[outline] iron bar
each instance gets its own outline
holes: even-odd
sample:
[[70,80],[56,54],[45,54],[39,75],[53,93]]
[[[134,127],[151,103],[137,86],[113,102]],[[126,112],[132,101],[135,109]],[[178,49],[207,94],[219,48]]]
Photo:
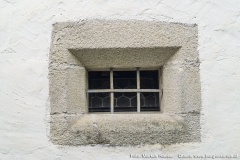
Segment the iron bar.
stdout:
[[[138,67],[137,70],[137,90],[140,90],[140,71]],[[137,92],[137,112],[140,113],[140,92]]]
[[110,96],[110,103],[111,107],[110,105],[110,111],[112,115],[114,112],[114,92],[112,91],[113,89],[113,68],[110,68],[110,87],[111,91]]
[[112,92],[161,92],[161,89],[99,89],[97,90],[92,89],[85,91],[88,93],[97,93]]

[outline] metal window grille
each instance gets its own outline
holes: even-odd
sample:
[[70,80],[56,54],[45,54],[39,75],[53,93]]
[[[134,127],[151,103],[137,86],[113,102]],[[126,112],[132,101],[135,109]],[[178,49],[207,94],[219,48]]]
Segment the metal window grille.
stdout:
[[89,100],[89,112],[112,112],[110,113],[119,112],[130,112],[153,111],[160,111],[160,106],[159,97],[162,91],[159,87],[159,77],[158,70],[147,70],[143,71],[138,68],[134,71],[114,71],[111,67],[110,71],[97,71],[89,72],[88,81],[89,85],[89,89],[87,91],[88,96]]

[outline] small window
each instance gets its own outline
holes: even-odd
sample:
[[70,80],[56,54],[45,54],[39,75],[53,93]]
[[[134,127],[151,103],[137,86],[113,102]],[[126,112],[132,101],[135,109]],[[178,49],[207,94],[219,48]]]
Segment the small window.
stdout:
[[110,71],[92,71],[88,72],[88,88],[87,92],[88,94],[89,108],[89,112],[112,112],[110,113],[119,112],[132,112],[155,111],[160,111],[159,98],[160,94],[159,83],[159,75],[158,70],[141,70],[137,69],[134,71],[114,71],[111,68]]

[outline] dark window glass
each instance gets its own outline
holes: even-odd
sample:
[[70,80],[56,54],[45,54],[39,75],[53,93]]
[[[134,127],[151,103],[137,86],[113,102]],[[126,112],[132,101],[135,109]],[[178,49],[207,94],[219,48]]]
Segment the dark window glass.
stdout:
[[140,94],[140,110],[143,111],[158,111],[160,110],[159,105],[159,93],[157,92],[143,92],[141,93]]
[[159,87],[158,72],[159,71],[156,70],[152,71],[140,71],[140,88],[143,89],[158,89]]
[[110,112],[110,93],[109,93],[103,92],[105,93],[89,93],[89,112]]
[[114,89],[135,89],[137,88],[136,81],[136,71],[114,71],[113,74],[114,85]]
[[90,71],[92,72],[88,72],[88,81],[89,89],[110,89],[110,72],[108,71]]
[[114,111],[117,112],[122,112],[133,111],[137,111],[137,93],[135,92],[115,92],[114,95]]

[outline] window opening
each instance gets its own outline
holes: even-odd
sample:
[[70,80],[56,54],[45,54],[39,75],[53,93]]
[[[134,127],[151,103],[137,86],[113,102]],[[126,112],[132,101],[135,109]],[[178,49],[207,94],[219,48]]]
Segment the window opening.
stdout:
[[159,98],[161,91],[159,88],[159,81],[158,70],[146,70],[140,71],[139,67],[134,71],[114,71],[111,67],[110,71],[92,71],[88,72],[88,82],[89,86],[87,91],[89,100],[89,112],[112,112],[110,113],[119,112],[130,112],[153,111],[160,111]]

